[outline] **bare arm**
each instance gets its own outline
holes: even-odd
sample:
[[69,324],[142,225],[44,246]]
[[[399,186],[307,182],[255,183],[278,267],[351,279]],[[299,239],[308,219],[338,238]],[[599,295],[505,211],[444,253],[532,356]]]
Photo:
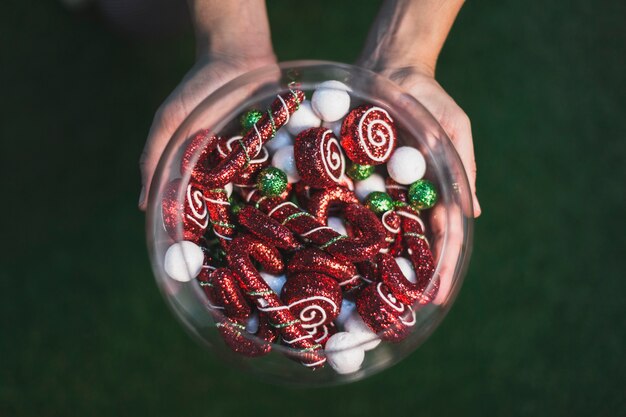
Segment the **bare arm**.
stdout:
[[264,0],[191,0],[189,5],[196,36],[196,62],[180,83],[159,108],[156,113],[140,161],[140,166],[142,177],[142,188],[139,199],[139,208],[145,211],[147,198],[155,168],[161,155],[172,135],[193,109],[207,96],[230,80],[252,69],[274,63],[276,59],[272,48],[269,24]]
[[464,164],[474,198],[474,217],[480,215],[481,210],[476,195],[476,170],[470,121],[466,114],[434,79],[437,59],[454,21],[463,3],[463,0],[386,0],[383,5],[370,31],[360,59],[360,64],[389,77],[418,99],[428,109],[444,128],[453,142]]

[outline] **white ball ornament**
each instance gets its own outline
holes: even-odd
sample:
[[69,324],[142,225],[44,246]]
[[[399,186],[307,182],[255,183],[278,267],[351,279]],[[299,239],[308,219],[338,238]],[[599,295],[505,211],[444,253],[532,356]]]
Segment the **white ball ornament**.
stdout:
[[245,328],[248,333],[252,334],[256,334],[258,330],[259,326],[259,319],[258,312],[254,311],[249,317],[246,322]]
[[356,303],[348,299],[344,298],[341,305],[340,313],[335,320],[335,323],[338,325],[343,326],[346,321],[355,310],[356,308]]
[[288,131],[290,133],[295,136],[307,129],[314,127],[319,127],[321,124],[321,120],[313,111],[310,102],[306,101],[301,104],[299,109],[291,115],[289,120],[285,127]]
[[421,152],[414,148],[408,146],[404,146],[396,149],[391,156],[387,164],[387,169],[390,176],[393,180],[400,184],[406,185],[411,184],[424,176],[426,169],[426,162]]
[[285,275],[276,275],[270,274],[266,272],[260,272],[261,276],[268,285],[276,294],[280,295],[283,287],[287,280]]
[[289,183],[294,183],[300,181],[300,176],[297,169],[295,161],[294,150],[294,146],[290,145],[277,150],[272,159],[272,166],[280,169],[286,173]]
[[333,122],[326,122],[326,121],[322,123],[322,126],[325,127],[329,129],[334,133],[337,138],[341,138],[341,129],[343,122],[343,118]]
[[381,175],[374,173],[369,177],[361,181],[355,182],[354,190],[357,197],[362,203],[370,193],[375,191],[386,192],[385,181]]
[[327,223],[329,227],[330,227],[336,232],[342,235],[347,235],[347,230],[345,226],[344,220],[338,217],[329,217]]
[[339,374],[347,374],[355,372],[359,370],[364,360],[365,352],[362,347],[358,346],[358,341],[353,334],[345,332],[338,332],[330,337],[326,343],[325,348],[327,360],[331,367]]
[[409,282],[413,283],[417,283],[417,278],[416,273],[410,260],[406,258],[402,257],[396,257],[395,260],[399,267],[402,272]]
[[204,261],[204,254],[201,248],[193,242],[187,241],[181,241],[170,246],[167,250],[164,257],[164,271],[173,279],[180,282],[188,282],[197,276],[201,271]]
[[367,351],[376,348],[380,344],[381,340],[367,325],[362,319],[357,311],[353,311],[349,317],[346,320],[344,324],[345,331],[349,332],[355,337],[359,344],[366,342],[368,342],[362,345],[363,349]]
[[269,152],[272,155],[277,151],[282,148],[288,146],[293,145],[293,138],[285,128],[281,128],[283,129],[279,129],[274,137],[265,143],[265,147]]
[[350,108],[350,97],[348,93],[349,89],[346,85],[338,81],[331,80],[321,83],[312,95],[311,102],[313,111],[323,120],[329,122],[334,122],[344,117],[348,112]]

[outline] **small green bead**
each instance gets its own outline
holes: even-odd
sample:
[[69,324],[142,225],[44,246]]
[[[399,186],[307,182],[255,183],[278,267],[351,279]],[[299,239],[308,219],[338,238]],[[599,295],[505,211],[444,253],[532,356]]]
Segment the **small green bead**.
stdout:
[[286,190],[288,184],[287,175],[280,169],[273,167],[267,167],[258,174],[257,181],[257,189],[265,196],[271,197],[278,196]]
[[436,204],[438,196],[436,189],[433,183],[425,179],[421,179],[412,184],[409,188],[408,193],[409,203],[415,208],[419,210],[431,208]]
[[394,204],[393,200],[390,195],[384,192],[375,191],[370,193],[367,197],[365,201],[365,205],[376,214],[381,214],[390,210],[394,209]]
[[241,116],[240,123],[241,121],[242,130],[244,133],[248,131],[260,120],[263,115],[262,111],[254,110],[250,110]]
[[365,179],[371,176],[374,171],[375,167],[370,165],[361,165],[355,163],[350,166],[347,171],[347,175],[354,180],[360,181]]

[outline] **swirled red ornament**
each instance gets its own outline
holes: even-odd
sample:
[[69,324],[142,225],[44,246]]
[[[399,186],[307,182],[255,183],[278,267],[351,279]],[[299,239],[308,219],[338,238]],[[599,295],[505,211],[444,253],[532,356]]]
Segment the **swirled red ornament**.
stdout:
[[357,310],[360,316],[370,329],[379,335],[382,340],[397,342],[403,339],[408,335],[411,326],[415,325],[415,317],[412,309],[408,306],[400,302],[390,290],[383,282],[373,282],[366,287],[359,295],[357,299]]
[[192,182],[185,184],[179,179],[175,179],[168,184],[164,190],[162,204],[162,215],[164,227],[172,239],[177,241],[182,240],[186,240],[197,242],[201,239],[209,224],[209,215],[202,190]]
[[342,181],[345,175],[346,164],[344,155],[339,142],[332,131],[326,128],[311,128],[302,132],[296,137],[294,145],[294,151],[296,166],[303,182],[315,188],[324,188],[336,185]]
[[428,241],[424,233],[425,229],[424,223],[419,216],[419,212],[407,206],[398,209],[397,212],[402,218],[402,226],[403,242],[407,249],[408,254],[415,271],[418,285],[423,291],[419,299],[419,304],[427,304],[435,298],[439,288],[439,276],[434,276],[435,266],[435,261],[431,252]]
[[237,237],[232,241],[228,255],[228,260],[231,268],[238,278],[239,284],[247,297],[255,303],[259,311],[266,314],[271,324],[281,335],[283,342],[295,350],[290,355],[299,360],[307,367],[315,368],[324,365],[325,359],[318,351],[322,347],[315,343],[312,337],[302,326],[300,321],[291,312],[288,306],[284,305],[278,296],[263,279],[251,261],[251,257],[257,260],[270,274],[277,274],[282,271],[283,265],[280,254],[277,249],[248,235],[242,235]]
[[271,245],[282,249],[293,250],[300,248],[301,244],[297,240],[291,231],[286,227],[259,210],[251,206],[244,206],[240,211],[238,216],[240,224],[250,231],[254,235],[259,239],[264,241]]
[[281,297],[282,301],[288,306],[293,315],[299,319],[303,328],[308,329],[315,328],[329,323],[337,317],[340,312],[342,296],[340,287],[335,280],[323,274],[312,272],[301,272],[290,276],[282,290]]
[[361,283],[361,277],[353,263],[344,259],[338,258],[322,250],[313,247],[309,247],[295,253],[287,265],[287,270],[288,274],[293,275],[302,272],[315,272],[323,274],[335,279],[343,290],[348,291]]
[[394,121],[386,110],[376,106],[366,104],[353,109],[344,119],[341,130],[341,143],[349,159],[356,163],[363,165],[377,165],[387,162],[396,146],[397,134]]

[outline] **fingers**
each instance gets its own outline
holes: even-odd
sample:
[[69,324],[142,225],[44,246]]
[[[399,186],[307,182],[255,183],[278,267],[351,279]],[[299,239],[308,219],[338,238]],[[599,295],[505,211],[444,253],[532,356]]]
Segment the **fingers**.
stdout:
[[454,289],[454,284],[453,280],[463,245],[463,238],[464,230],[462,222],[462,217],[459,205],[453,204],[446,206],[442,204],[437,204],[431,211],[429,224],[432,231],[432,240],[434,243],[431,249],[433,253],[433,257],[438,261],[438,268],[436,272],[440,282],[439,290],[435,299],[434,304],[443,305],[447,303]]
[[453,129],[450,130],[451,139],[460,157],[464,167],[469,183],[473,199],[473,217],[478,217],[481,213],[481,209],[476,192],[476,179],[477,169],[475,159],[473,142],[471,128],[471,124],[468,116],[459,109],[456,115],[453,116]]
[[175,110],[171,107],[162,106],[156,113],[148,135],[148,138],[141,154],[139,163],[141,174],[142,186],[139,198],[138,206],[142,211],[146,211],[148,193],[152,182],[152,178],[160,157],[175,129],[180,124],[181,120],[184,115],[177,115]]

